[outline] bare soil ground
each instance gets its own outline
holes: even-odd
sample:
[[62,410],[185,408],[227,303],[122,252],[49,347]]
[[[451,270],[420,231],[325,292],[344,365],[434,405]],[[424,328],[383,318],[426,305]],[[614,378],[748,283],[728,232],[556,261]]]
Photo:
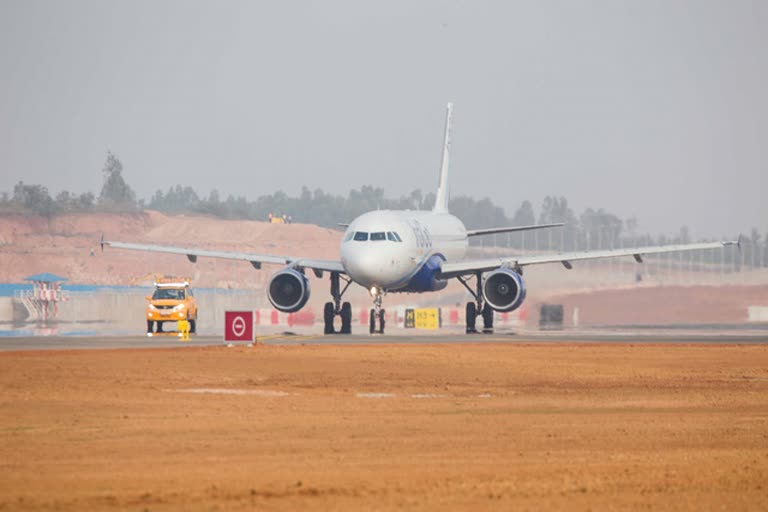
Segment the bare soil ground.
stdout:
[[[742,323],[748,320],[748,308],[753,305],[768,306],[768,285],[753,285],[745,286],[734,285],[730,286],[689,286],[633,287],[619,289],[578,292],[549,297],[545,302],[564,304],[564,325],[573,325],[573,309],[578,308],[580,325],[655,325],[689,323],[693,324]],[[539,309],[533,304],[530,308],[531,326],[538,323]]]
[[541,344],[310,346],[35,352],[0,353],[0,510],[385,510],[402,509],[457,510],[588,510],[639,509],[684,510],[767,510],[768,501],[768,345],[656,345]]
[[315,258],[337,258],[341,231],[300,224],[283,225],[241,220],[224,220],[202,216],[168,215],[149,210],[133,214],[67,214],[50,218],[19,216],[0,216],[0,282],[20,282],[24,277],[43,271],[53,272],[69,279],[70,283],[122,285],[151,283],[153,273],[167,273],[192,277],[198,287],[259,287],[272,272],[255,272],[248,263],[205,259],[194,265],[183,256],[108,249],[102,254],[99,249],[100,236],[113,240],[281,255],[294,254]]

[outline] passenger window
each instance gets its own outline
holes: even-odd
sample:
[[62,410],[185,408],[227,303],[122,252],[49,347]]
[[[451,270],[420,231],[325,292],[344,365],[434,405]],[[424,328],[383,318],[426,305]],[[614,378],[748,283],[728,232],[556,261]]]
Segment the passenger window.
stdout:
[[395,237],[394,236],[393,232],[387,232],[387,239],[390,241],[396,242],[397,241]]
[[354,240],[357,241],[367,241],[368,239],[368,233],[366,232],[356,232],[354,236]]
[[386,240],[386,236],[384,232],[374,232],[373,234],[372,232],[370,237],[371,241],[382,241]]

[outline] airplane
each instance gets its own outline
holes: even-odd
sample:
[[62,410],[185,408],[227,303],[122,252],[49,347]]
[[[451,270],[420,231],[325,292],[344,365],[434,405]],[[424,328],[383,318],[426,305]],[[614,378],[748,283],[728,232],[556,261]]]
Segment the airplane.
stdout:
[[449,165],[451,145],[451,129],[453,105],[449,103],[447,107],[441,165],[435,203],[431,211],[397,210],[370,211],[341,226],[347,227],[340,245],[340,258],[336,260],[323,260],[291,256],[281,256],[143,244],[102,240],[100,245],[123,249],[186,255],[193,264],[200,257],[208,257],[247,261],[258,270],[264,263],[284,266],[272,276],[267,289],[268,299],[277,310],[289,313],[298,311],[305,306],[310,296],[310,284],[305,272],[310,269],[318,279],[329,273],[331,301],[324,304],[324,334],[335,334],[335,316],[341,316],[340,334],[351,334],[352,306],[342,298],[351,284],[355,283],[368,290],[373,302],[369,317],[369,332],[383,334],[385,329],[385,311],[382,307],[383,296],[390,293],[420,293],[437,291],[446,287],[449,280],[455,278],[466,288],[474,299],[466,304],[466,333],[477,333],[477,319],[482,316],[483,332],[493,332],[494,312],[508,312],[519,308],[527,297],[523,271],[526,266],[560,262],[566,269],[572,269],[573,261],[630,256],[641,264],[643,255],[722,248],[731,245],[739,245],[739,241],[726,241],[615,249],[528,256],[508,256],[480,259],[465,259],[470,237],[499,233],[519,232],[558,227],[560,223],[467,230],[461,220],[449,213]]

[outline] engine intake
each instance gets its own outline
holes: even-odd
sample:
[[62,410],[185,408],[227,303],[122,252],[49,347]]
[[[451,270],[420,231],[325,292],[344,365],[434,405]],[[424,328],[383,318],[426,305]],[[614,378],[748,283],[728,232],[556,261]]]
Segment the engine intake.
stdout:
[[492,309],[501,312],[507,312],[512,311],[520,307],[525,299],[526,294],[526,290],[524,282],[521,276],[513,270],[506,268],[501,268],[485,274],[482,289],[482,294],[485,301]]
[[268,289],[268,298],[271,303],[277,310],[288,313],[296,312],[302,308],[307,302],[310,296],[310,283],[306,276],[300,272],[292,268],[286,268],[274,274],[270,281]]

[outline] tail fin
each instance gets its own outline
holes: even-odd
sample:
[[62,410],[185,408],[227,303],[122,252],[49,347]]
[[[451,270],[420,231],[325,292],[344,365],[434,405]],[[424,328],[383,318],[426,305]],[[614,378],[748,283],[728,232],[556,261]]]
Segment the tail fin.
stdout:
[[448,103],[447,107],[445,129],[443,150],[438,189],[436,195],[435,205],[432,211],[439,212],[447,212],[449,199],[448,171],[450,155],[451,135],[451,122],[453,103]]

